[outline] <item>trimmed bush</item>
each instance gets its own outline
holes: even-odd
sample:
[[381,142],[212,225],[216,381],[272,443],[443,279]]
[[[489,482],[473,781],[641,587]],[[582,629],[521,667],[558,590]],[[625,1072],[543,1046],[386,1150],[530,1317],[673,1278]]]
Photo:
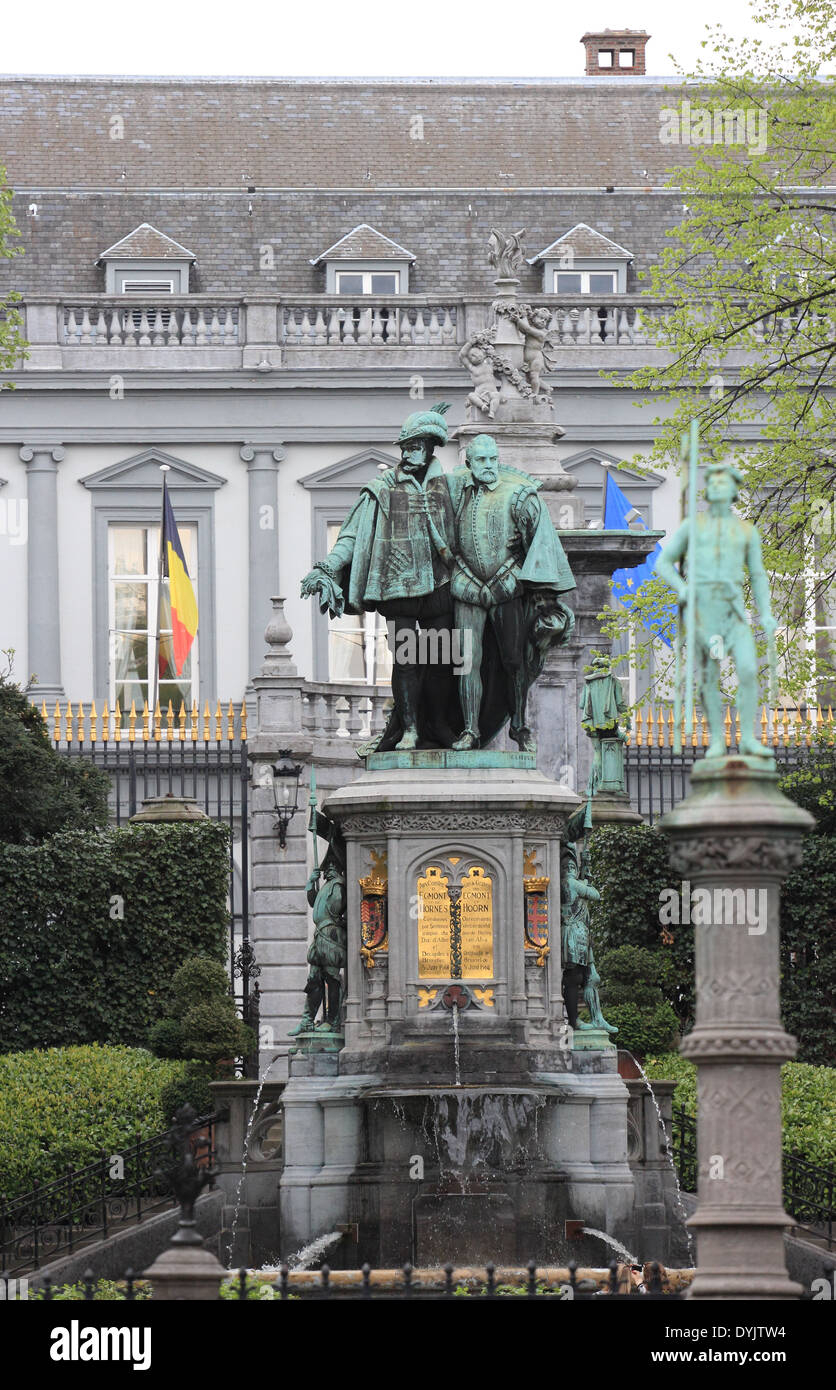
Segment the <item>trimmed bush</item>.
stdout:
[[202,958],[195,958],[185,962],[173,976],[165,1017],[152,1028],[149,1037],[149,1046],[159,1055],[192,1059],[207,1063],[214,1071],[223,1060],[247,1054],[256,1047],[255,1033],[237,1017],[234,1002],[229,992],[226,970],[217,962]]
[[[791,1062],[782,1066],[782,1112],[783,1148],[785,1152],[796,1153],[809,1162],[825,1167],[836,1167],[836,1069]],[[679,1081],[674,1095],[674,1106],[682,1106],[692,1117],[697,1115],[696,1069],[694,1064],[676,1053],[647,1056],[643,1065],[650,1079],[673,1079]]]
[[162,1103],[165,1087],[188,1071],[183,1062],[156,1059],[146,1050],[97,1044],[0,1055],[0,1172],[3,1192],[10,1197],[30,1191],[36,1178],[42,1185],[64,1176],[67,1166],[80,1167],[97,1159],[102,1151],[110,1154],[125,1150],[139,1134],[144,1140],[160,1133],[170,1124]]
[[184,1105],[190,1104],[199,1118],[214,1111],[214,1097],[209,1085],[212,1078],[212,1068],[205,1063],[187,1063],[182,1073],[174,1078],[163,1087],[160,1098],[161,1107],[167,1122],[171,1123],[176,1112]]
[[0,845],[0,1051],[94,1042],[146,1045],[150,1024],[160,1015],[174,973],[185,958],[199,954],[223,960],[226,948],[228,920],[229,827],[208,820],[195,823],[138,824],[107,831],[62,833],[37,846]]

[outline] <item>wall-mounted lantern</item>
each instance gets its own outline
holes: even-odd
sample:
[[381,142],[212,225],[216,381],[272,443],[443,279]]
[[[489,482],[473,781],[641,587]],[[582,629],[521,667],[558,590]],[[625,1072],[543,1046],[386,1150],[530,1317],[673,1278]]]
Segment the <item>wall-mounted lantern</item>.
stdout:
[[299,781],[303,765],[292,762],[292,749],[279,749],[279,761],[272,767],[274,800],[276,811],[276,827],[278,832],[280,849],[285,849],[287,829],[298,808]]

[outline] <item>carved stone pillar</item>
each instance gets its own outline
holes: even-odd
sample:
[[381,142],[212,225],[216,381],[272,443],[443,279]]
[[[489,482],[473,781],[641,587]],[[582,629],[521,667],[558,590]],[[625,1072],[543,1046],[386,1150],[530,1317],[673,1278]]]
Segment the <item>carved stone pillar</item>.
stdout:
[[270,611],[270,599],[279,589],[278,511],[277,469],[286,452],[281,446],[243,444],[239,455],[248,466],[249,502],[249,680],[259,671],[264,649],[264,627]]
[[65,456],[61,445],[22,446],[18,453],[27,466],[28,544],[28,639],[27,670],[38,678],[32,691],[51,708],[55,701],[65,699],[61,673],[58,538],[57,465]]
[[812,817],[781,794],[774,766],[758,767],[755,759],[732,758],[707,761],[693,770],[690,795],[659,824],[671,839],[670,863],[682,882],[674,885],[687,909],[680,917],[694,924],[696,974],[696,1022],[680,1049],[698,1065],[698,1207],[689,1224],[697,1232],[697,1272],[689,1296],[698,1299],[791,1299],[802,1292],[786,1275],[783,1235],[790,1220],[782,1205],[780,1064],[794,1056],[797,1042],[782,1028],[779,991],[779,930],[780,888],[784,877],[801,862],[803,833],[812,825]]

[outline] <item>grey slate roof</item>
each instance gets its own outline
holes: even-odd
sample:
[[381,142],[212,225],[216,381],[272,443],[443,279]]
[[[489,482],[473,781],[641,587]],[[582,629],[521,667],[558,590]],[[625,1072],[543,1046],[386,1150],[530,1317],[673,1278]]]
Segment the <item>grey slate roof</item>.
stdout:
[[576,257],[583,258],[632,259],[632,253],[605,236],[583,223],[579,223],[535,256],[529,259],[529,264],[535,264],[549,257],[554,258],[559,256],[566,248],[570,248]]
[[318,256],[311,259],[311,264],[316,265],[329,260],[380,260],[415,261],[415,256],[397,243],[364,222],[355,227],[338,241]]
[[[659,143],[660,109],[676,104],[674,85],[621,76],[574,81],[486,83],[462,81],[378,83],[373,82],[207,79],[44,78],[0,79],[0,149],[11,185],[22,188],[207,189],[290,188],[401,187],[405,188],[637,186],[662,183],[665,169],[690,155],[688,148]],[[123,117],[124,138],[111,139],[114,115]],[[416,138],[416,116],[423,118],[422,138]]]
[[195,254],[145,222],[99,255],[98,261],[133,259],[152,259],[195,260]]
[[[192,251],[198,262],[190,284],[195,292],[235,295],[305,294],[324,290],[324,272],[309,263],[360,223],[379,229],[418,259],[409,284],[414,292],[441,296],[491,292],[486,244],[491,226],[528,228],[528,249],[544,248],[582,222],[634,253],[627,288],[657,254],[667,228],[681,216],[681,194],[660,191],[665,169],[691,152],[659,142],[659,109],[677,99],[662,81],[635,78],[534,81],[298,81],[263,79],[112,79],[0,78],[0,159],[5,160],[26,255],[0,262],[0,287],[12,284],[26,293],[70,296],[103,291],[104,275],[94,262],[107,249],[145,222]],[[533,266],[523,268],[523,290],[536,292],[542,273]],[[264,244],[275,250],[275,270],[260,269]],[[124,120],[124,140],[109,138],[114,113]],[[423,116],[423,139],[413,139],[415,115]]]

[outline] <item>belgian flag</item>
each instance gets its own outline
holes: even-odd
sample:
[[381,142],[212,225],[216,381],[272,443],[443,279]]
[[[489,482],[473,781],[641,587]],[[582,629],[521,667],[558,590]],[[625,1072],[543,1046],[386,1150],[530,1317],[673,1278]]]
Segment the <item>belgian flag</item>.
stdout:
[[[198,611],[196,598],[189,574],[179,534],[164,477],[161,548],[162,575],[169,580],[169,598],[172,635],[172,648],[173,662],[177,676],[181,675],[197,631],[198,623]],[[161,675],[165,674],[162,668],[169,663],[161,649],[160,656]]]

